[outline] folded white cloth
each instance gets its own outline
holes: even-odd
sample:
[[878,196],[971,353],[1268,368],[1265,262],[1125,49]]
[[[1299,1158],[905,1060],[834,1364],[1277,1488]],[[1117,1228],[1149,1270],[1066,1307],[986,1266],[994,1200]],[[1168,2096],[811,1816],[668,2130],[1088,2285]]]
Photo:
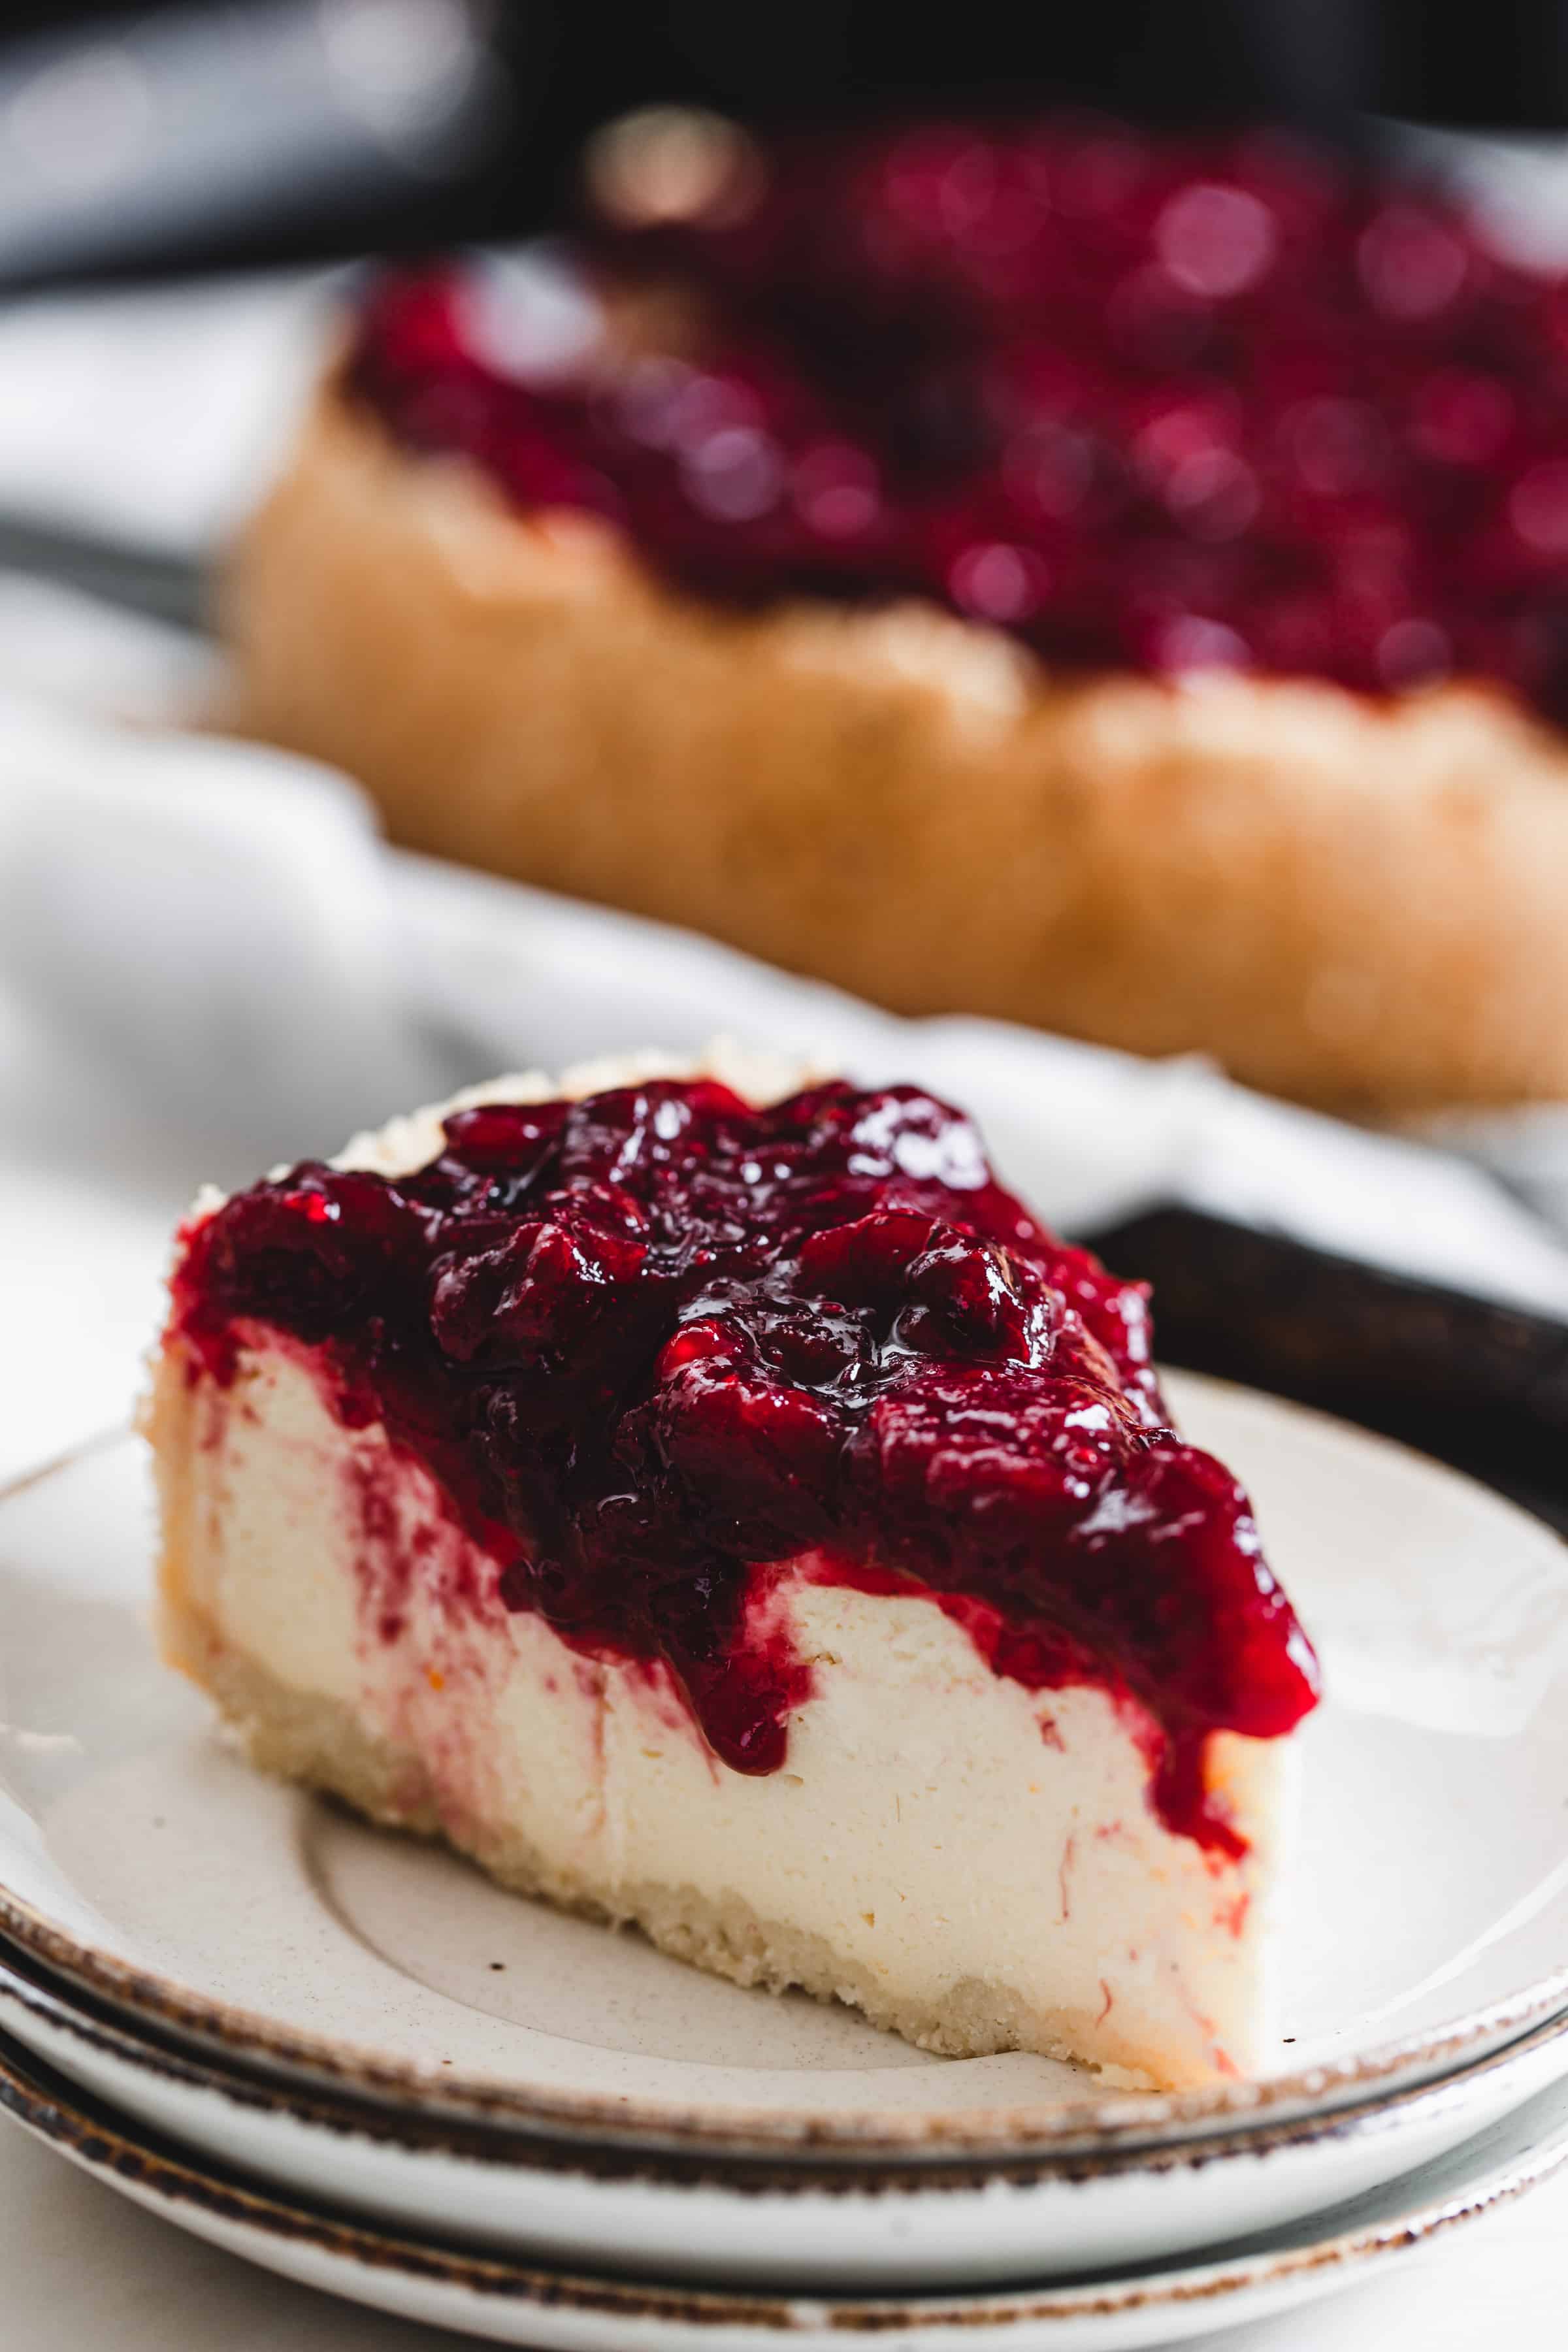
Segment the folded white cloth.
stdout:
[[167,555],[201,556],[236,524],[288,450],[331,331],[343,272],[314,270],[109,292],[42,294],[0,306],[0,514]]

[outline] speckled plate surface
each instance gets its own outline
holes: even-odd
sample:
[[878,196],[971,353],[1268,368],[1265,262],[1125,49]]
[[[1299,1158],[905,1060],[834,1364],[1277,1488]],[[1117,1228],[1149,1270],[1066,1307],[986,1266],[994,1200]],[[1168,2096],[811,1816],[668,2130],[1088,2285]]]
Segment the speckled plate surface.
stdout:
[[984,2163],[762,2162],[645,2149],[602,2149],[447,2119],[432,2121],[212,2063],[188,2048],[159,2043],[87,1995],[68,1992],[0,1939],[0,2031],[125,2117],[286,2192],[327,2201],[374,2221],[561,2265],[816,2290],[899,2293],[1058,2275],[1152,2260],[1268,2228],[1351,2199],[1447,2153],[1563,2074],[1567,2018],[1438,2081],[1328,2113],[1164,2147]]
[[878,2160],[1140,2147],[1298,2116],[1441,2075],[1568,2007],[1568,1556],[1549,1531],[1480,1489],[1394,1446],[1262,1397],[1184,1377],[1171,1385],[1184,1426],[1232,1463],[1254,1490],[1267,1543],[1323,1654],[1331,1696],[1305,1730],[1306,1827],[1285,1947],[1285,2046],[1264,2081],[1173,2096],[1105,2095],[1083,2074],[1026,2055],[943,2063],[874,2031],[851,2011],[752,1993],[694,1973],[638,1942],[510,1898],[448,1854],[369,1831],[336,1810],[251,1774],[213,1738],[205,1705],[155,1662],[144,1626],[152,1541],[144,1467],[132,1440],[90,1449],[0,1499],[0,1927],[29,1954],[132,2015],[240,2057],[429,2116],[462,2114],[524,2129],[687,2149]]
[[418,2233],[384,2234],[302,2200],[274,2197],[239,2173],[197,2163],[88,2100],[0,2037],[0,2108],[104,2184],[195,2236],[301,2283],[396,2315],[499,2342],[584,2352],[816,2352],[869,2337],[891,2352],[954,2352],[981,2339],[1019,2352],[1131,2352],[1273,2315],[1387,2272],[1539,2184],[1568,2159],[1568,2088],[1558,2084],[1434,2164],[1312,2221],[1205,2250],[1179,2266],[1152,2264],[991,2293],[848,2296],[711,2289],[655,2280],[588,2275],[475,2254]]

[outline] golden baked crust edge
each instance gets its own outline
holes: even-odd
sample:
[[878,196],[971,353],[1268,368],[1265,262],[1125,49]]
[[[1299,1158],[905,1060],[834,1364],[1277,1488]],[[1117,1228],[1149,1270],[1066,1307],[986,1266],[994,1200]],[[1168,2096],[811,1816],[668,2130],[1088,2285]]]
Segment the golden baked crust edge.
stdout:
[[329,383],[310,417],[290,468],[234,547],[221,585],[221,622],[236,656],[238,727],[342,766],[366,784],[395,838],[414,847],[699,929],[911,1014],[963,1011],[1024,1022],[1145,1054],[1204,1050],[1247,1083],[1312,1102],[1385,1112],[1568,1095],[1568,748],[1500,693],[1458,685],[1382,704],[1325,684],[1224,677],[1180,686],[1124,674],[1054,679],[999,634],[914,604],[872,611],[805,603],[751,617],[697,604],[654,583],[608,529],[581,515],[516,516],[468,465],[410,456]]

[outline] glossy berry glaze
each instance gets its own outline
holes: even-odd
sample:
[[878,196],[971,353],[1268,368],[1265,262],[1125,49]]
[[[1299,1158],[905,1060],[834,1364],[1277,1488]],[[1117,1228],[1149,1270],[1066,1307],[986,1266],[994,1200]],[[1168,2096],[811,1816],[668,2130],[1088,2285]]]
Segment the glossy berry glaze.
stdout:
[[810,1693],[810,1673],[752,1602],[768,1564],[812,1556],[811,1574],[880,1591],[925,1589],[966,1629],[996,1671],[1034,1688],[1091,1683],[1137,1703],[1155,1806],[1167,1825],[1226,1853],[1241,1843],[1204,1792],[1203,1743],[1217,1728],[1279,1737],[1315,1703],[1312,1653],[1262,1559],[1246,1498],[1228,1473],[1167,1427],[1152,1367],[1146,1294],[1047,1234],[994,1180],[972,1125],[919,1091],[824,1086],[760,1112],[708,1081],[651,1084],[571,1103],[470,1108],[447,1118],[442,1155],[397,1181],[309,1162],[237,1196],[189,1231],[174,1282],[175,1329],[204,1371],[232,1381],[247,1324],[259,1323],[319,1349],[335,1412],[351,1428],[383,1421],[395,1444],[432,1470],[469,1534],[503,1559],[502,1593],[588,1654],[665,1662],[716,1753],[736,1770],[770,1772],[784,1761],[787,1713]]
[[1374,692],[1460,673],[1500,681],[1568,722],[1568,283],[1506,265],[1453,206],[1420,190],[1358,179],[1276,142],[1154,144],[1121,128],[1050,123],[1005,132],[953,127],[789,150],[773,158],[751,203],[710,224],[589,238],[584,248],[603,277],[685,289],[689,356],[644,358],[608,375],[571,371],[486,264],[388,277],[369,293],[347,381],[406,445],[472,457],[521,509],[583,508],[611,517],[665,575],[708,596],[752,604],[786,593],[856,600],[913,593],[1007,628],[1054,663],[1180,671],[1215,666],[1317,675]]

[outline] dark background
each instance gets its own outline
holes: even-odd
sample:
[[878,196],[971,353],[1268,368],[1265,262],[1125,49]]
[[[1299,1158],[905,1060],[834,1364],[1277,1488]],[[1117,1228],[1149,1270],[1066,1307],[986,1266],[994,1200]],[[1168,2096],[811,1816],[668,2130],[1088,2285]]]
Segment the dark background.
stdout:
[[[438,173],[346,173],[332,192],[304,174],[246,206],[195,202],[141,241],[106,229],[130,199],[107,191],[97,237],[87,224],[41,261],[0,267],[0,277],[34,278],[310,256],[517,232],[559,215],[584,133],[625,109],[654,100],[691,100],[763,121],[936,104],[1027,107],[1066,99],[1168,122],[1268,117],[1295,122],[1332,142],[1357,143],[1376,114],[1471,127],[1551,129],[1568,125],[1568,0],[1489,0],[1486,7],[1389,0],[1100,0],[1088,6],[982,0],[925,9],[861,0],[803,0],[747,7],[732,0],[682,0],[666,8],[605,8],[587,0],[451,0],[494,66],[492,104]],[[237,146],[247,138],[244,37],[264,48],[273,27],[310,18],[310,0],[195,0],[171,11],[112,1],[89,10],[21,0],[0,14],[0,79],[106,41],[145,42],[151,24],[184,20],[180,61],[154,66],[182,112],[197,85],[200,103],[229,113]],[[299,105],[331,142],[330,94],[300,86]],[[417,11],[404,20],[421,39]]]

